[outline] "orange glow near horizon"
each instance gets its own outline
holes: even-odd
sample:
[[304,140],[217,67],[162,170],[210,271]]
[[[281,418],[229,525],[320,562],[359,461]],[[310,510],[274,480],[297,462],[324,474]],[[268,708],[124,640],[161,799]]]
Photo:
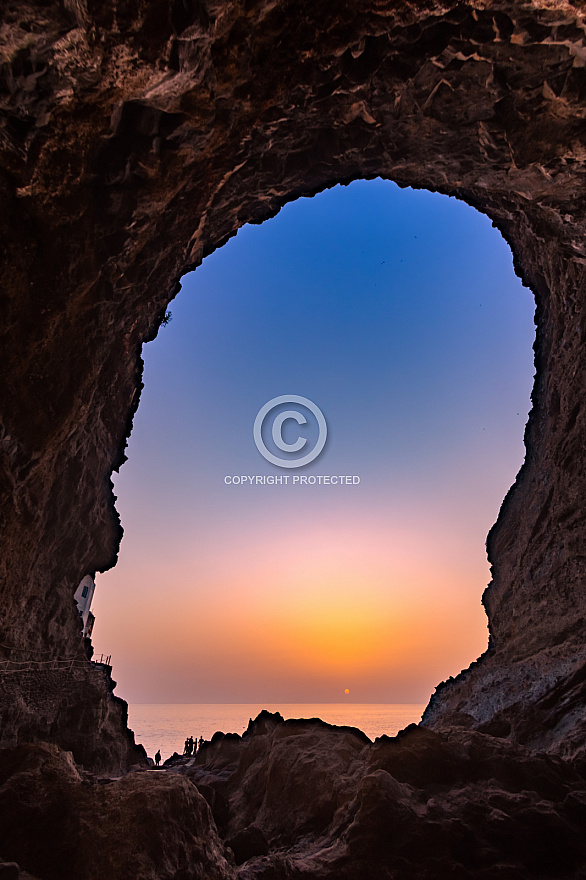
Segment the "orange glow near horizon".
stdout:
[[[436,682],[429,672],[441,657],[448,674],[456,674],[486,645],[486,619],[476,596],[470,592],[470,580],[486,577],[485,572],[459,557],[459,546],[446,546],[445,535],[427,542],[426,551],[415,553],[422,536],[402,529],[396,533],[376,520],[345,528],[340,521],[314,531],[300,526],[285,537],[278,526],[263,531],[262,552],[243,526],[229,559],[222,555],[222,539],[201,536],[191,577],[189,555],[156,569],[147,562],[143,570],[126,571],[123,557],[116,570],[121,589],[113,602],[117,614],[99,608],[99,617],[110,629],[110,651],[131,653],[138,666],[155,663],[157,678],[177,701],[195,701],[204,677],[210,686],[199,701],[208,702],[216,681],[233,680],[232,701],[253,699],[252,682],[261,683],[271,698],[279,681],[292,703],[307,698],[318,701],[335,697],[335,683],[341,679],[351,684],[354,700],[379,702],[381,689],[391,702],[423,701]],[[151,609],[141,630],[128,626],[138,601]],[[113,573],[107,585],[112,589]]]

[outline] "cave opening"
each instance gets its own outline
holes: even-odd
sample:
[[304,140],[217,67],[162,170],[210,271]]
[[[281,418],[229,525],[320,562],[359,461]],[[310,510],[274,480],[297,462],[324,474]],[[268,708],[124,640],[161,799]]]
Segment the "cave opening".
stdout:
[[[98,580],[94,641],[97,651],[113,655],[119,694],[130,702],[130,724],[149,749],[149,716],[164,725],[164,704],[204,704],[245,704],[239,732],[256,709],[313,704],[321,718],[341,703],[405,706],[400,725],[418,720],[435,684],[467,667],[487,646],[486,618],[479,599],[490,578],[483,542],[524,458],[523,439],[533,375],[533,297],[514,274],[510,249],[486,217],[461,201],[424,190],[403,189],[381,178],[355,181],[291,203],[261,226],[247,226],[182,281],[183,291],[171,305],[172,320],[145,349],[145,384],[128,449],[129,460],[116,478],[117,505],[125,532],[118,565]],[[346,486],[229,485],[226,476],[279,474],[254,448],[251,423],[263,402],[284,392],[302,393],[322,406],[328,422],[329,442],[322,456],[301,470],[307,475],[351,474],[361,482]],[[388,718],[371,723],[364,708],[360,716],[344,718],[374,737]]]
[[[584,17],[575,3],[381,4],[174,2],[8,4],[3,40],[1,199],[3,280],[0,535],[0,653],[3,665],[0,858],[18,861],[20,874],[42,878],[185,877],[225,880],[236,877],[370,878],[409,877],[581,876],[585,859],[583,825],[586,681],[584,496],[585,370],[584,104],[586,64]],[[150,773],[127,728],[126,703],[113,697],[108,669],[86,661],[73,594],[86,572],[107,570],[116,562],[120,533],[109,476],[119,468],[142,387],[140,350],[154,336],[182,277],[246,224],[268,220],[287,202],[339,183],[378,176],[458,197],[493,220],[511,247],[517,271],[536,296],[535,384],[526,432],[526,459],[489,535],[492,586],[483,596],[491,633],[490,649],[464,673],[437,689],[421,725],[369,746],[357,732],[263,718],[245,739],[221,737],[207,751],[211,760],[174,773]],[[141,638],[146,662],[156,640],[134,624],[146,604],[140,589],[118,614],[125,641]],[[137,699],[113,639],[104,640],[98,589],[96,642],[113,660],[120,694]],[[160,584],[149,622],[168,607],[175,620],[189,620],[188,609]],[[187,298],[179,299],[157,345],[173,342]],[[117,485],[127,538],[116,574],[121,575],[132,534],[123,498],[124,468]],[[327,454],[333,457],[343,423],[318,395],[332,428]],[[169,443],[148,476],[173,462],[175,447]],[[135,464],[143,405],[129,452]],[[191,681],[201,680],[201,665],[185,663]],[[357,686],[346,680],[335,683],[354,700]],[[522,450],[495,504],[495,511],[520,462]],[[159,675],[162,668],[143,664],[141,674]],[[18,874],[18,866],[2,863],[6,875]],[[374,435],[360,422],[361,441]]]

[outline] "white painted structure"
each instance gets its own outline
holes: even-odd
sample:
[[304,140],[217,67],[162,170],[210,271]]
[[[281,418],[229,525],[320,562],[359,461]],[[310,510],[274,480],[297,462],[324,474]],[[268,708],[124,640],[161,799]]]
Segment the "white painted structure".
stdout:
[[88,573],[81,581],[74,595],[75,600],[83,623],[83,637],[90,637],[91,635],[95,618],[90,608],[95,589],[95,584],[94,577]]

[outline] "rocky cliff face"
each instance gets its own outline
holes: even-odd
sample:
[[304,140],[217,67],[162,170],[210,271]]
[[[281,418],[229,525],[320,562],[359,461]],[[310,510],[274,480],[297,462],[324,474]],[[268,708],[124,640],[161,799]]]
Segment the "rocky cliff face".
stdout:
[[116,684],[111,678],[109,667],[81,660],[74,662],[52,662],[33,664],[21,669],[16,663],[0,674],[0,749],[15,747],[18,743],[36,741],[57,742],[72,753],[73,759],[89,771],[118,775],[134,765],[147,766],[147,758],[143,747],[135,745],[133,732],[127,729],[128,707],[125,701],[112,695]]
[[291,199],[352,178],[376,176],[456,195],[490,215],[512,246],[518,271],[535,292],[537,304],[536,383],[526,438],[527,458],[487,543],[494,576],[484,598],[490,625],[490,651],[477,665],[439,691],[424,719],[431,727],[464,724],[566,755],[578,754],[584,740],[584,632],[586,539],[581,517],[586,488],[584,460],[586,323],[584,163],[585,31],[581,8],[566,0],[415,0],[398,4],[381,0],[333,4],[324,0],[70,0],[58,3],[5,0],[0,33],[0,231],[2,267],[0,433],[0,649],[3,657],[73,657],[81,651],[79,621],[72,596],[82,575],[114,564],[121,534],[109,475],[120,465],[141,387],[141,344],[153,336],[180,277],[246,222],[261,222]]

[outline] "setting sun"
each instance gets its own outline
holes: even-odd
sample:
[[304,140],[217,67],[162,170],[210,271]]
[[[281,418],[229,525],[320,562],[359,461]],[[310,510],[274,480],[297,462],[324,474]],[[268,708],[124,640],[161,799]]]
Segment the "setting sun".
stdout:
[[348,688],[347,687],[344,691],[345,694],[349,694],[349,692],[350,692]]

